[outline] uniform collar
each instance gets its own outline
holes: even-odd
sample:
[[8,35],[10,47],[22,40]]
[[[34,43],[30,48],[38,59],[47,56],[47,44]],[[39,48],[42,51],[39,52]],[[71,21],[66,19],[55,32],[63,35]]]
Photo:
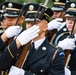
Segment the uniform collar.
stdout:
[[45,37],[41,39],[34,42],[35,46],[36,51],[37,50],[41,44],[42,44],[45,39]]

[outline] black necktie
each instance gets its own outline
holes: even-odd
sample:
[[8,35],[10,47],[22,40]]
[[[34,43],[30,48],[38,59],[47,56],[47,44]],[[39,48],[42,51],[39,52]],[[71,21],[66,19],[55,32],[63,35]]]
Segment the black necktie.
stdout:
[[31,57],[34,53],[36,50],[35,49],[34,42],[32,42],[30,48],[29,49],[29,53],[27,57],[26,63],[25,63],[26,65],[26,69],[29,70],[30,68],[28,65],[29,61]]

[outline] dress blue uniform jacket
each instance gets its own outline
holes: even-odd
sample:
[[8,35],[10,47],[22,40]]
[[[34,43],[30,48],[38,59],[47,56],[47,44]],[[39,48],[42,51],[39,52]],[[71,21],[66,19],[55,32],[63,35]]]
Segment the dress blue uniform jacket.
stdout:
[[70,52],[71,54],[70,60],[69,63],[69,68],[71,71],[71,75],[76,75],[76,46],[74,50]]
[[[64,75],[64,52],[61,50],[56,48],[52,45],[50,45],[47,39],[45,39],[41,46],[37,49],[28,61],[28,62],[27,64],[27,59],[23,66],[23,68],[25,71],[25,75]],[[1,54],[0,57],[0,70],[5,70],[10,69],[11,66],[15,64],[17,57],[20,52],[20,50],[18,50],[16,44],[15,39],[9,46],[9,48],[11,52],[14,57],[13,59],[11,55],[9,52],[8,48],[7,46]],[[4,44],[3,43],[2,40],[0,43]],[[0,39],[1,41],[1,37]]]
[[56,35],[53,41],[53,44],[57,46],[59,41],[61,41],[66,38],[67,38],[68,34],[69,36],[69,32],[66,27],[66,24],[63,28],[56,32]]

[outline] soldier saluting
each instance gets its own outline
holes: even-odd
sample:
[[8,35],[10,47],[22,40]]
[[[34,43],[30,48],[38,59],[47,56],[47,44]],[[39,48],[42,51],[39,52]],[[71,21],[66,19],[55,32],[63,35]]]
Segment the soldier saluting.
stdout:
[[[39,29],[37,28],[36,27],[35,32],[39,33],[37,35],[33,35],[33,37],[31,34],[34,33],[33,28],[32,29],[33,25],[32,27],[22,32],[17,38],[17,39],[12,42],[4,51],[1,56],[2,58],[0,59],[2,59],[0,63],[1,66],[2,64],[3,68],[3,69],[10,68],[10,70],[9,75],[13,75],[11,74],[16,75],[14,74],[19,75],[34,75],[32,74],[37,75],[50,75],[48,74],[53,75],[64,75],[64,52],[61,50],[59,50],[55,47],[49,44],[49,43],[46,37],[45,38],[45,33],[48,27],[48,25],[47,25],[49,20],[49,16],[50,18],[53,14],[52,10],[50,8],[46,8],[46,9],[43,15],[42,19],[37,18],[36,25],[33,26],[37,26],[39,27]],[[19,48],[20,50],[20,46],[21,47],[31,40],[31,38],[33,43],[34,41],[35,47],[35,52],[32,55],[31,53],[32,51],[30,50],[34,50],[34,49],[30,48],[33,46],[30,45],[29,53],[27,57],[27,59],[24,64],[22,68],[23,69],[18,68],[14,66],[13,66],[15,62],[15,60],[20,52]],[[38,4],[30,3],[26,5],[25,6],[25,10],[28,9],[27,14],[29,17],[30,19],[31,15],[35,16],[37,13],[38,8],[40,5]],[[29,36],[31,37],[26,37],[29,35],[25,35],[30,32],[33,31],[30,35]],[[3,65],[3,64],[6,60],[6,65]],[[41,5],[41,9],[43,8]],[[41,11],[40,9],[39,14]],[[9,60],[6,59],[8,58]]]

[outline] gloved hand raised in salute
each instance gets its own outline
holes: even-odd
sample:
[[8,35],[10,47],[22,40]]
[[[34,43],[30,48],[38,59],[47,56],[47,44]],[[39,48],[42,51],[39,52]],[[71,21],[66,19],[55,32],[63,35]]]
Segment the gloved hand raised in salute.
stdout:
[[58,29],[62,24],[63,19],[61,18],[57,18],[53,20],[48,23],[48,30]]
[[38,26],[35,25],[30,28],[22,32],[17,38],[22,46],[24,45],[33,39],[38,36],[38,32],[40,31]]

